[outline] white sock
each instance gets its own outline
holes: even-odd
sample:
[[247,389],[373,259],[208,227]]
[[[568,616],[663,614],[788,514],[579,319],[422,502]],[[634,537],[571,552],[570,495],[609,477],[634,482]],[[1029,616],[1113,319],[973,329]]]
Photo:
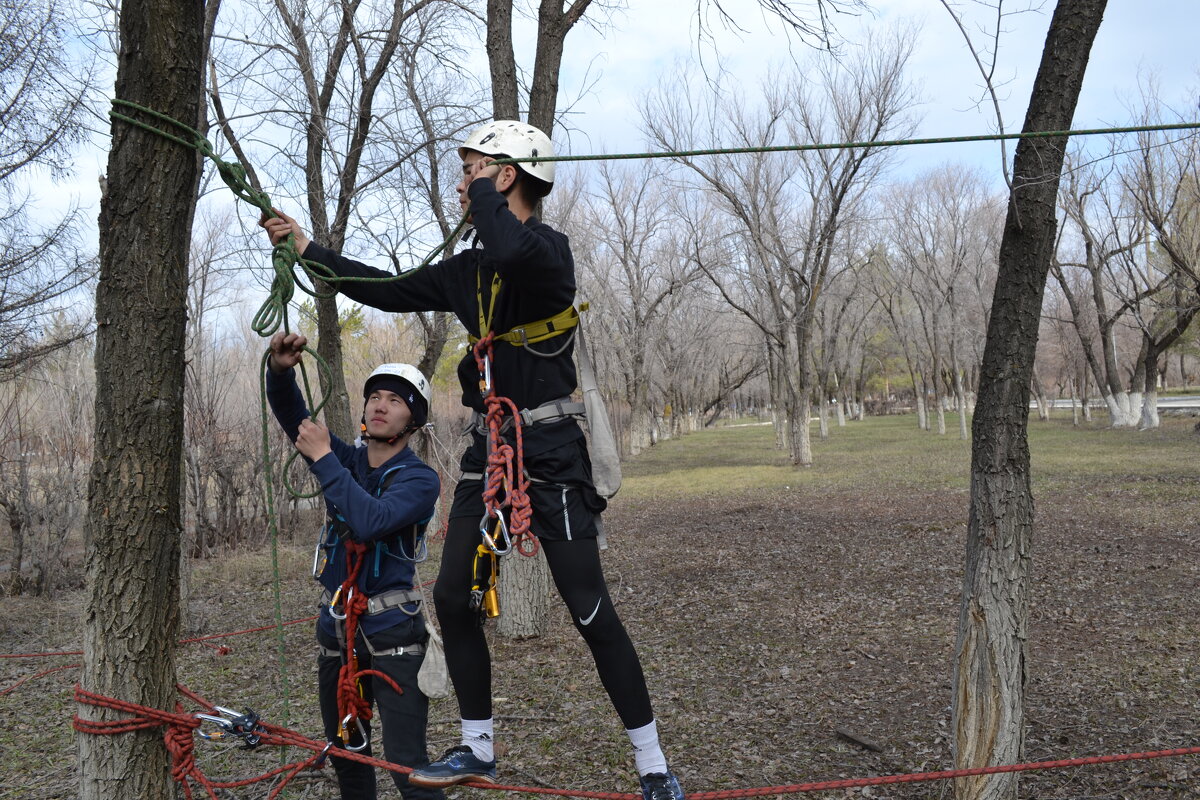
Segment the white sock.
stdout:
[[473,720],[461,719],[462,745],[470,748],[475,756],[482,761],[487,762],[494,761],[494,748],[493,737],[494,727],[492,717],[484,720]]
[[635,729],[626,729],[627,733],[633,746],[636,766],[640,775],[645,775],[653,773],[668,773],[668,768],[665,756],[661,749],[655,720],[648,724]]

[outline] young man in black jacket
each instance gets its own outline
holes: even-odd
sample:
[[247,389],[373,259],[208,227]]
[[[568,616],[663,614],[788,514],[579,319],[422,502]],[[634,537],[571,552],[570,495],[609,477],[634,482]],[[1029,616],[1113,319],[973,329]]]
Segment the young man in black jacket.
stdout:
[[[410,438],[426,421],[429,404],[429,383],[413,365],[385,363],[373,372],[363,387],[362,447],[345,443],[311,418],[293,372],[307,341],[302,335],[280,333],[272,337],[267,373],[267,398],[276,419],[306,460],[324,492],[328,513],[314,561],[314,576],[327,591],[317,623],[319,700],[326,739],[371,754],[369,723],[346,720],[337,698],[341,671],[349,663],[359,671],[374,670],[387,678],[367,674],[356,679],[367,709],[373,704],[379,709],[384,753],[389,761],[418,769],[428,763],[426,740],[428,701],[416,683],[427,634],[414,581],[416,552],[440,491],[439,476],[407,447]],[[343,800],[375,800],[376,778],[373,766],[335,756],[332,760]],[[349,591],[368,598],[365,612],[358,617],[355,642],[347,642],[345,608]],[[405,800],[442,800],[442,791],[410,784],[405,774],[391,773]],[[359,558],[357,579],[348,584],[352,557]],[[354,544],[362,546],[356,556],[347,557]]]
[[[554,162],[532,160],[498,166],[495,159],[553,157],[552,143],[540,130],[517,121],[495,121],[474,131],[459,149],[464,175],[457,188],[460,205],[476,228],[476,246],[436,264],[387,283],[344,282],[338,288],[351,299],[389,312],[452,311],[474,338],[511,332],[515,335],[496,340],[489,373],[497,392],[539,420],[522,425],[525,469],[531,480],[532,532],[538,537],[557,588],[594,658],[599,675],[631,739],[645,800],[682,800],[683,793],[663,754],[643,673],[635,649],[609,597],[600,562],[597,541],[599,515],[607,503],[595,491],[584,434],[574,417],[560,413],[560,405],[577,387],[570,331],[533,345],[520,332],[538,321],[570,319],[576,291],[573,259],[566,236],[534,217],[533,210],[554,184]],[[478,425],[460,463],[464,475],[456,490],[435,595],[448,666],[460,708],[463,742],[411,776],[413,784],[440,787],[468,781],[496,782],[493,736],[490,657],[477,609],[470,602],[474,557],[481,538],[483,479],[488,452],[484,426]],[[389,273],[359,263],[308,240],[295,221],[282,214],[263,223],[273,244],[293,234],[298,252],[345,277],[391,277]],[[463,404],[481,415],[486,413],[475,356],[469,351],[458,366]]]

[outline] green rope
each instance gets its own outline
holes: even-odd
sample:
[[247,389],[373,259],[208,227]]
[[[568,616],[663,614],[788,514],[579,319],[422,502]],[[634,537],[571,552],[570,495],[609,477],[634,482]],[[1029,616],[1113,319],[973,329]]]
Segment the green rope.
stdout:
[[818,143],[732,148],[721,148],[618,154],[598,154],[543,157],[528,157],[496,159],[495,164],[530,162],[581,162],[603,160],[641,160],[663,158],[686,158],[702,156],[813,151],[845,149],[865,149],[933,144],[942,144],[1050,138],[1180,130],[1200,130],[1200,122],[1053,131],[1043,131],[944,137],[833,143]]

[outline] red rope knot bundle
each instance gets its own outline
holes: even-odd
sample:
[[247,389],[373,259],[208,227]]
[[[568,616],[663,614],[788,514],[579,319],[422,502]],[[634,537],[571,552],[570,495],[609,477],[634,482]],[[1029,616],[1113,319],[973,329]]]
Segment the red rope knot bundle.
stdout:
[[[348,717],[364,720],[370,720],[372,713],[370,705],[360,692],[358,682],[360,675],[355,649],[358,620],[368,609],[368,599],[363,592],[357,590],[357,582],[365,557],[366,545],[347,538],[345,542],[347,563],[347,578],[337,592],[343,605],[346,651],[346,658],[339,671],[337,690],[339,717],[344,720]],[[346,730],[347,739],[350,733]]]
[[196,764],[194,748],[194,731],[200,727],[200,721],[195,717],[185,713],[182,705],[177,702],[175,714],[108,697],[85,690],[77,684],[73,694],[77,703],[112,709],[133,715],[128,719],[108,721],[86,719],[78,715],[73,717],[73,726],[76,731],[97,735],[112,735],[165,726],[164,742],[172,760],[171,773],[173,779],[181,785],[187,798],[192,798],[192,793],[189,780],[195,779],[213,795],[210,782],[199,772]]
[[[490,381],[490,364],[493,359],[494,331],[489,331],[474,347],[473,352],[480,375],[488,437],[485,485],[482,497],[489,518],[498,518],[506,507],[509,512],[507,528],[510,540],[523,555],[532,556],[538,552],[538,542],[530,530],[532,512],[528,491],[530,483],[524,470],[523,435],[519,410],[511,399],[497,395],[494,385]],[[503,440],[501,429],[506,411],[513,417],[515,448]],[[498,499],[503,490],[504,500]]]

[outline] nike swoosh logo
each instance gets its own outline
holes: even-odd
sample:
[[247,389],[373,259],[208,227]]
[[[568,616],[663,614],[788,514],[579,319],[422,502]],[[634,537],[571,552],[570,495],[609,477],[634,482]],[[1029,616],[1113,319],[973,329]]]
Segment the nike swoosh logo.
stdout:
[[601,603],[601,599],[598,599],[595,607],[590,615],[586,619],[581,617],[579,621],[581,625],[586,626],[592,622],[596,615],[599,609]]

